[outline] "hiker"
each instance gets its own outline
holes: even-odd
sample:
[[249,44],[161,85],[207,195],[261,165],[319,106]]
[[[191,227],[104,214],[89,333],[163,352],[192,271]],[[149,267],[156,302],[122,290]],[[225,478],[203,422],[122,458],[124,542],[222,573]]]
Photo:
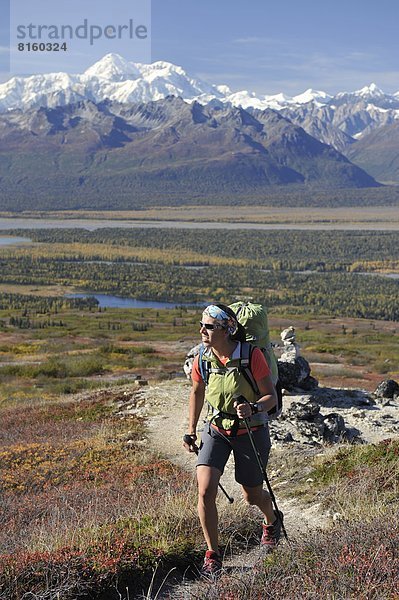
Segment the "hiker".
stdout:
[[[221,570],[222,562],[218,545],[218,517],[216,505],[216,498],[219,481],[231,451],[234,455],[236,480],[242,487],[244,498],[249,504],[258,506],[264,517],[261,544],[269,551],[274,549],[280,539],[282,514],[278,517],[273,508],[269,493],[263,489],[263,477],[252,448],[244,419],[246,419],[265,468],[271,447],[266,413],[276,406],[277,399],[267,363],[260,349],[254,348],[251,357],[250,369],[259,389],[260,398],[240,370],[240,344],[245,341],[245,331],[239,323],[233,310],[222,304],[208,306],[203,312],[200,330],[204,350],[202,358],[198,354],[194,360],[192,374],[192,386],[189,403],[189,426],[183,446],[190,452],[198,452],[197,471],[198,493],[198,512],[207,547],[202,573],[206,575],[216,574]],[[197,445],[197,425],[205,398],[211,408],[201,438],[199,451]],[[207,386],[204,380],[200,361],[207,361],[210,368]]]

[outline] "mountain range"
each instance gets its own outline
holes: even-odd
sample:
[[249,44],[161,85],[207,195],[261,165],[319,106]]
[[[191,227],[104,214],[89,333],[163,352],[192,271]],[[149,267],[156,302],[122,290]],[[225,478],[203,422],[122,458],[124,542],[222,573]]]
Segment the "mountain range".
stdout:
[[387,95],[373,84],[356,92],[331,95],[310,90],[292,98],[282,95],[257,97],[246,91],[232,93],[228,86],[214,86],[186,74],[182,68],[165,62],[158,62],[148,65],[128,62],[118,55],[109,54],[80,75],[61,73],[13,78],[0,86],[0,207],[25,206],[28,195],[44,208],[81,207],[101,207],[125,208],[142,205],[148,201],[165,204],[183,200],[184,195],[199,198],[222,194],[244,195],[283,185],[337,188],[376,187],[377,181],[395,183],[399,181],[398,137],[399,133],[399,93]]

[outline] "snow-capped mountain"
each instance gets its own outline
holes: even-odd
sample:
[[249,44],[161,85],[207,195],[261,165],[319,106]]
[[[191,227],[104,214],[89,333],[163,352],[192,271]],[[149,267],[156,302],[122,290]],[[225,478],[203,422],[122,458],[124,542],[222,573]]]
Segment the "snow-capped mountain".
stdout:
[[204,104],[215,98],[223,100],[230,91],[226,86],[220,89],[201,80],[188,76],[181,67],[163,61],[147,64],[129,62],[117,54],[109,54],[81,74],[71,75],[64,73],[56,73],[26,77],[14,77],[0,86],[0,112],[18,108],[24,110],[31,108],[61,106],[83,100],[90,100],[98,103],[105,100],[127,103],[147,102],[162,99],[169,95],[178,96],[188,101],[196,100]]
[[201,79],[189,76],[182,67],[163,61],[146,64],[130,62],[117,54],[109,53],[81,74],[54,73],[12,78],[6,83],[0,85],[0,112],[18,108],[24,110],[41,106],[52,107],[85,99],[100,102],[107,99],[113,101],[125,103],[145,102],[162,99],[169,95],[179,96],[190,102],[195,100],[203,104],[215,99],[245,108],[265,109],[270,108],[277,110],[311,103],[319,107],[327,105],[334,106],[345,101],[387,102],[399,109],[399,91],[392,95],[386,94],[374,84],[353,92],[342,92],[333,97],[325,92],[309,89],[301,94],[291,97],[284,94],[266,95],[258,96],[254,93],[246,90],[232,92],[228,86],[210,84]]
[[247,90],[235,91],[224,85],[213,85],[189,75],[179,66],[163,61],[146,64],[129,62],[117,54],[108,54],[81,74],[56,73],[26,77],[14,77],[0,86],[0,114],[17,108],[23,111],[42,107],[53,108],[88,100],[98,104],[105,100],[125,104],[135,104],[161,100],[169,96],[179,97],[190,103],[196,101],[204,106],[208,103],[241,107],[249,111],[261,111],[273,109],[303,128],[312,136],[342,152],[352,144],[375,129],[392,124],[399,119],[399,91],[394,94],[385,94],[375,83],[353,92],[341,92],[333,96],[322,91],[309,89],[293,98],[283,94],[267,95],[258,95]]
[[342,92],[337,94],[335,98],[338,100],[345,99],[351,99],[355,101],[359,99],[368,100],[384,99],[386,95],[376,84],[373,83],[368,86],[363,87],[359,90],[352,92]]

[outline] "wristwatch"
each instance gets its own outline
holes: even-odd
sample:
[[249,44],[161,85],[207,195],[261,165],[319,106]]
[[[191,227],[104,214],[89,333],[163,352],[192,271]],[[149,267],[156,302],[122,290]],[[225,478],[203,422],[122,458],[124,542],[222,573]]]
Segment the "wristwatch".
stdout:
[[258,403],[255,403],[251,404],[251,409],[252,415],[256,414],[260,412],[262,412],[261,409],[261,408]]

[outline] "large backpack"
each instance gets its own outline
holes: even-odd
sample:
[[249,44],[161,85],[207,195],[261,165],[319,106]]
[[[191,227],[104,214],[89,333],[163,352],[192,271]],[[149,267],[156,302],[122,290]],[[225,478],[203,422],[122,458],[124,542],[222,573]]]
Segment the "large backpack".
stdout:
[[[251,359],[252,352],[255,346],[261,349],[270,368],[272,381],[275,386],[277,394],[277,406],[268,411],[269,419],[277,418],[280,414],[282,410],[282,391],[281,386],[278,380],[278,365],[270,342],[269,335],[268,321],[266,312],[262,305],[248,302],[237,302],[229,306],[235,313],[240,324],[244,327],[246,336],[246,342],[241,342],[240,369],[243,375],[247,380],[256,394],[260,394],[258,387],[250,369]],[[210,373],[209,368],[209,363],[203,359],[203,354],[204,350],[202,347],[199,353],[199,367],[203,380],[207,386]]]
[[246,341],[261,349],[269,366],[273,383],[276,384],[278,377],[278,365],[270,342],[268,320],[266,309],[260,304],[240,301],[230,305],[230,308],[235,312],[238,322],[244,327],[246,336]]

